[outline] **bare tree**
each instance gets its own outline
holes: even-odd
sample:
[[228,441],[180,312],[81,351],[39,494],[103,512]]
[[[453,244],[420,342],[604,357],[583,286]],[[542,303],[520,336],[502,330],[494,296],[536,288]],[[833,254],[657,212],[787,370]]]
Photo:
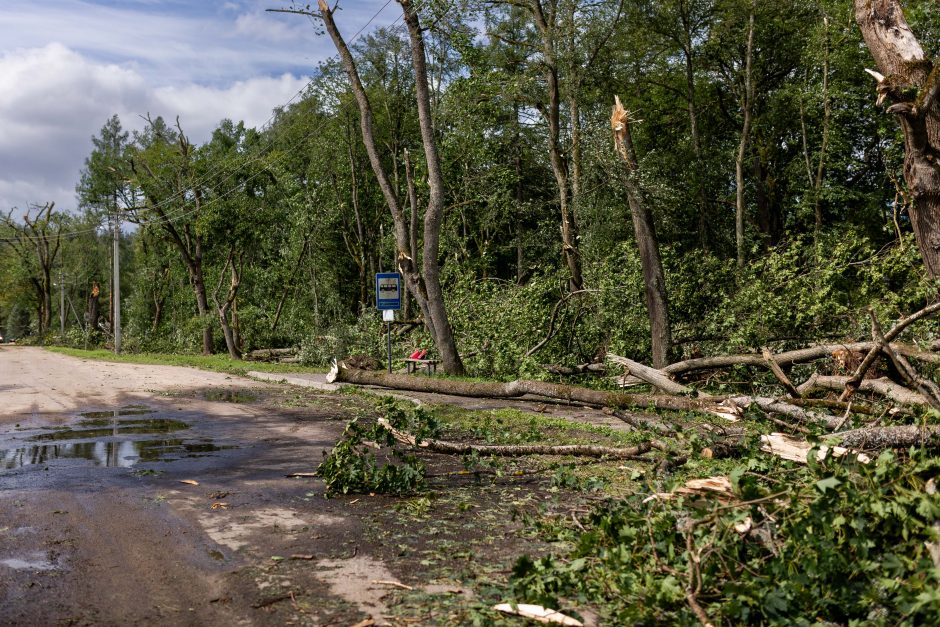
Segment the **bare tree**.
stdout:
[[878,105],[888,99],[891,103],[886,112],[894,114],[901,125],[905,141],[904,176],[912,198],[910,216],[915,236],[929,276],[940,277],[940,159],[940,108],[937,98],[940,87],[940,64],[929,60],[905,19],[900,2],[896,0],[854,0],[855,18],[880,72],[869,71],[877,80]]
[[[54,202],[49,202],[44,205],[30,204],[23,216],[23,225],[18,224],[13,218],[14,207],[2,220],[12,235],[9,239],[1,240],[11,246],[21,260],[27,270],[29,280],[37,299],[37,310],[38,330],[41,335],[47,332],[51,325],[52,315],[52,272],[61,244],[61,224],[58,215],[53,214]],[[30,212],[36,212],[31,218]]]

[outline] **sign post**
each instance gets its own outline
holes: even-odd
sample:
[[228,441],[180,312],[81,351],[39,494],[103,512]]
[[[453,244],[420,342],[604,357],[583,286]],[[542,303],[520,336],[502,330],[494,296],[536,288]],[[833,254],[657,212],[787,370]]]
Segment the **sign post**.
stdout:
[[401,274],[396,273],[376,273],[376,303],[377,309],[383,312],[383,319],[386,323],[388,355],[388,372],[392,373],[391,326],[391,322],[395,319],[394,312],[401,309],[402,292],[401,287]]

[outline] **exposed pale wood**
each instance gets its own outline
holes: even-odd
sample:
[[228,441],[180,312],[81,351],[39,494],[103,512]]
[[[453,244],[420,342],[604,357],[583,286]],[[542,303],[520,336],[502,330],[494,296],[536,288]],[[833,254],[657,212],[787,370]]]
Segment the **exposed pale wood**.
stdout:
[[582,627],[584,623],[555,610],[536,605],[528,604],[516,604],[504,603],[493,606],[493,610],[507,614],[520,616],[541,623],[558,624],[573,627]]
[[[785,459],[806,464],[809,453],[815,445],[809,442],[797,439],[781,433],[773,433],[761,436],[761,450]],[[863,463],[868,463],[872,460],[868,455],[842,446],[831,447],[832,456],[840,457],[850,454],[856,456],[857,460]],[[817,452],[817,460],[823,460],[830,451],[830,446],[820,445]]]

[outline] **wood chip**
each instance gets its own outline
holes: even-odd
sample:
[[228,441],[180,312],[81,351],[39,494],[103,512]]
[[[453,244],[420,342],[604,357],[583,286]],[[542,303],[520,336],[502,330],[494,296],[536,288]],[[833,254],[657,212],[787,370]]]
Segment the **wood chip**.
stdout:
[[493,610],[512,615],[516,615],[534,620],[537,622],[559,624],[574,627],[583,627],[583,623],[573,618],[563,614],[555,610],[536,605],[526,604],[513,604],[506,603],[493,606]]
[[297,472],[286,475],[286,477],[291,478],[313,478],[318,475],[314,472]]
[[199,484],[199,482],[195,480],[189,479],[183,479],[185,480],[180,480],[177,482],[184,484],[196,486],[200,485]]
[[212,510],[227,509],[229,506],[229,504],[224,502],[216,502],[211,504],[211,508]]
[[289,559],[296,560],[307,560],[307,561],[315,559],[315,555],[311,554],[292,554]]
[[407,585],[400,582],[389,580],[372,580],[371,582],[372,584],[387,585],[396,587],[407,590],[415,590],[412,586]]
[[370,627],[375,625],[375,620],[370,617],[359,622],[350,627]]

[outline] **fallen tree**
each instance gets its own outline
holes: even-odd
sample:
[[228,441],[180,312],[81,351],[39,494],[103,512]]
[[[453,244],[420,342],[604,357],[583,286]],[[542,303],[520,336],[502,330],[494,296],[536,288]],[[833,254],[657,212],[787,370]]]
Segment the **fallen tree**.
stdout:
[[641,456],[653,449],[649,443],[643,443],[635,447],[622,448],[592,445],[486,445],[431,439],[422,439],[418,441],[416,437],[393,427],[387,419],[379,418],[377,422],[392,434],[395,439],[399,442],[438,453],[463,455],[475,453],[481,456],[493,456],[516,457],[535,455],[564,455],[652,461]]
[[481,398],[517,398],[527,395],[532,395],[569,402],[599,407],[652,407],[659,409],[681,411],[708,411],[712,405],[696,399],[680,397],[603,391],[577,386],[529,380],[518,380],[506,383],[490,382],[474,382],[428,377],[418,377],[407,375],[354,369],[341,362],[334,361],[333,366],[327,377],[328,382],[376,386],[405,391],[444,394],[457,396]]

